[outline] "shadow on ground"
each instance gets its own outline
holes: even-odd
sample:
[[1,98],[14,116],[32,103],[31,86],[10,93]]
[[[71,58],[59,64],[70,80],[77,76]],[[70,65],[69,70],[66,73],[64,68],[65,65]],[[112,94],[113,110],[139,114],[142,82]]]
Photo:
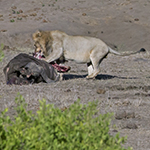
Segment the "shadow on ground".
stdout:
[[[115,78],[124,79],[137,79],[137,77],[120,77],[111,75],[103,74],[99,74],[101,75],[96,75],[98,76],[94,79],[101,80],[106,80]],[[64,80],[76,79],[81,78],[86,78],[87,74],[86,75],[82,75],[68,74],[64,74],[63,78],[64,76]]]

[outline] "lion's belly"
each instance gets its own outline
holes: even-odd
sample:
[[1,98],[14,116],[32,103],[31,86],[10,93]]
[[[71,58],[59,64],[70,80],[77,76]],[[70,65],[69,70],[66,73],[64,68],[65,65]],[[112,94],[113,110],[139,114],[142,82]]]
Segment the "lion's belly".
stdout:
[[90,62],[90,54],[88,53],[81,52],[83,53],[79,52],[66,52],[64,56],[65,56],[65,59],[69,60],[73,60],[77,62],[78,63],[85,63]]

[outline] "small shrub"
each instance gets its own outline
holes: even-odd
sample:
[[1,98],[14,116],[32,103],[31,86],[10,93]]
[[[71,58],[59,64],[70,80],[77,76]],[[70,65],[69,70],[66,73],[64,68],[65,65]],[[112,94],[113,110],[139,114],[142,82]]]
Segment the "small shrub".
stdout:
[[1,44],[0,51],[0,61],[2,61],[4,57],[4,51],[3,53],[4,44]]
[[15,100],[17,105],[16,110],[17,113],[14,119],[11,120],[9,116],[5,116],[8,109],[6,109],[1,113],[0,122],[0,150],[126,150],[120,145],[126,141],[124,137],[120,138],[118,133],[115,137],[109,135],[109,131],[110,119],[113,114],[106,114],[95,117],[94,116],[96,112],[96,102],[89,103],[88,105],[82,105],[79,100],[75,103],[71,105],[68,109],[62,111],[58,108],[55,108],[54,105],[47,105],[45,100],[40,101],[40,105],[39,109],[36,114],[26,110],[27,105],[23,97],[20,94]]
[[16,21],[13,19],[11,19],[10,22],[12,22],[12,23]]
[[17,18],[17,20],[22,20],[22,18]]

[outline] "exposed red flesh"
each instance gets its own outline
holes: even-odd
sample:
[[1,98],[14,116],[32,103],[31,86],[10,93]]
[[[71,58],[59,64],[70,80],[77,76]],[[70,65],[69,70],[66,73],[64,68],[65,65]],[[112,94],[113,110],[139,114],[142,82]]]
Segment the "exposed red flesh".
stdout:
[[[68,72],[71,68],[68,66],[66,66],[60,65],[54,62],[49,63],[59,72],[63,72],[61,73]],[[39,54],[41,53],[33,53],[33,56],[38,59],[45,58]]]
[[71,67],[67,66],[60,65],[56,63],[51,62],[53,63],[49,63],[59,72],[67,72],[71,69],[69,68]]

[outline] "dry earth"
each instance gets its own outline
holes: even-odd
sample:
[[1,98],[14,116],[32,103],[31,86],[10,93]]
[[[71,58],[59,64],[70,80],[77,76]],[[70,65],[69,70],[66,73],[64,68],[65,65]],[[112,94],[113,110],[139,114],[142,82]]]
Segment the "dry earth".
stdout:
[[[150,150],[150,108],[150,83],[149,67],[150,63],[149,50],[150,28],[150,18],[149,16],[150,0],[88,0],[42,0],[44,1],[36,0],[16,0],[12,1],[0,0],[0,43],[3,43],[5,46],[3,50],[5,56],[2,62],[0,62],[0,72],[1,76],[0,81],[0,111],[7,107],[10,109],[10,114],[14,114],[13,107],[15,106],[14,101],[18,91],[22,94],[28,104],[28,108],[34,111],[37,111],[39,105],[38,100],[43,98],[47,99],[47,103],[52,103],[61,108],[65,106],[69,106],[80,97],[82,103],[86,104],[90,101],[98,100],[98,108],[100,113],[114,112],[116,117],[112,122],[110,130],[110,134],[116,134],[116,132],[120,132],[121,136],[128,136],[128,141],[123,145],[126,147],[131,146],[135,150]],[[72,35],[86,35],[100,38],[113,48],[115,48],[119,51],[139,50],[143,46],[148,52],[144,54],[138,54],[130,56],[122,57],[110,55],[101,63],[101,72],[95,80],[87,80],[84,78],[87,73],[86,65],[82,64],[77,64],[73,62],[67,62],[72,68],[70,72],[64,75],[65,80],[54,84],[47,84],[43,83],[31,85],[19,86],[14,85],[10,86],[6,85],[3,70],[4,66],[15,56],[19,53],[22,52],[28,53],[33,51],[33,42],[30,35],[38,29],[47,30],[58,29]],[[116,123],[116,129],[112,126]]]

